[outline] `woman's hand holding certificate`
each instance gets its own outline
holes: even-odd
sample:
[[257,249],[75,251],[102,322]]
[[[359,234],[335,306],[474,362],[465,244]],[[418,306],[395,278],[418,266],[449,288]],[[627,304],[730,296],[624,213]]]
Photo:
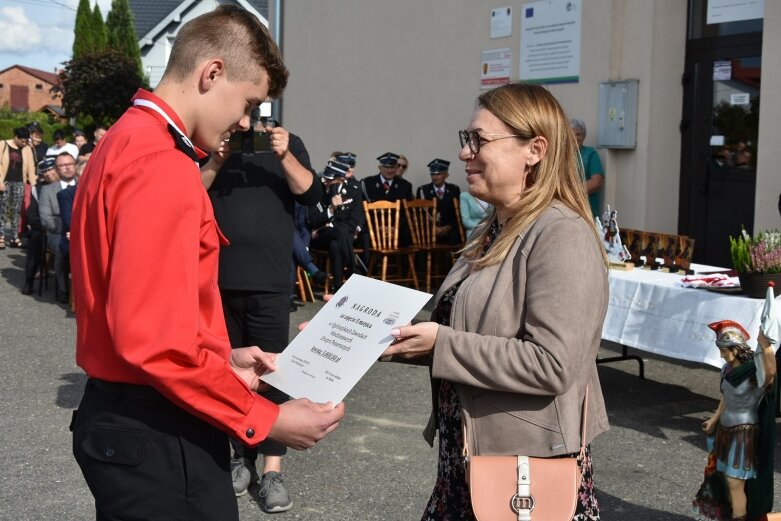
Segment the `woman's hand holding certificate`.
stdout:
[[383,356],[392,356],[394,355],[410,359],[432,354],[439,327],[439,324],[432,322],[422,322],[420,323],[396,328],[391,331],[391,335],[395,338],[394,342],[384,351]]

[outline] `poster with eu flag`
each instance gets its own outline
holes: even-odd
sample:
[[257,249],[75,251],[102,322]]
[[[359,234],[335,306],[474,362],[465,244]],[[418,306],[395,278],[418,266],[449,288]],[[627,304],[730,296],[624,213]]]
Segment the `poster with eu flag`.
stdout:
[[582,0],[541,0],[521,5],[521,12],[520,54],[520,80],[538,83],[574,83],[579,81],[581,37],[581,22]]

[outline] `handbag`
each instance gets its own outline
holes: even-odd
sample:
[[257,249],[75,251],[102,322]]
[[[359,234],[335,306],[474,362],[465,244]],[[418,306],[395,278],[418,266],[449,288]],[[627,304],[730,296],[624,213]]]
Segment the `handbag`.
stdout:
[[581,419],[581,443],[579,455],[572,457],[538,458],[519,455],[507,456],[468,456],[467,438],[464,436],[464,452],[467,464],[467,476],[473,510],[478,521],[571,521],[577,505],[581,476],[577,461],[584,456],[586,435],[588,386],[584,398]]

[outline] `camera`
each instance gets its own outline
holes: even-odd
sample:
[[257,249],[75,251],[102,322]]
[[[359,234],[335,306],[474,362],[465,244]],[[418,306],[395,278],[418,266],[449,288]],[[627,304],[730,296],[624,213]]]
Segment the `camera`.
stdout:
[[271,118],[272,112],[272,104],[269,102],[264,102],[250,112],[250,130],[245,132],[235,132],[231,137],[229,143],[230,152],[253,153],[272,153],[270,133],[265,131],[265,128],[273,128],[278,126],[278,122]]
[[253,142],[252,143],[252,152],[261,152],[265,153],[272,152],[271,141],[271,133],[265,131],[265,128],[273,128],[277,126],[277,122],[272,119],[260,119],[256,127],[254,128],[260,128],[264,130],[252,131]]

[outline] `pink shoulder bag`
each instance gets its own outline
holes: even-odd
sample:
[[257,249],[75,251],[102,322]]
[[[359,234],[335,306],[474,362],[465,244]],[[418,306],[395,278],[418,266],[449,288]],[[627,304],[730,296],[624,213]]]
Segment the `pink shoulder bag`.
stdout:
[[[483,521],[571,521],[576,508],[581,477],[577,462],[578,456],[572,457],[540,458],[524,456],[468,456],[467,439],[465,435],[464,440],[465,445],[464,452],[467,463],[467,475],[473,509],[477,519]],[[588,388],[585,393],[581,421],[581,444],[579,457],[584,457],[586,435]]]

